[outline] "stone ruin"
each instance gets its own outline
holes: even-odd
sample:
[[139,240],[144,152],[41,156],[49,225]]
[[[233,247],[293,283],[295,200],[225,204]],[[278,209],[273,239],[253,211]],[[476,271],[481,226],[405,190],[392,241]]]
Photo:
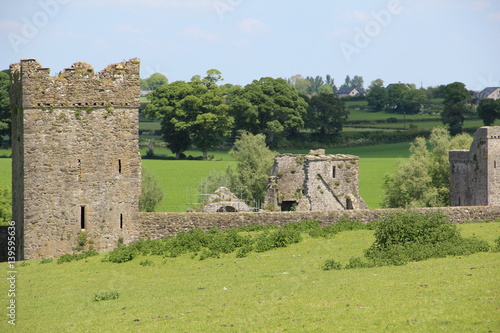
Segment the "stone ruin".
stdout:
[[207,199],[201,211],[204,212],[249,212],[250,208],[245,202],[234,195],[228,188],[224,187],[220,187]]
[[500,126],[493,127],[481,127],[475,133],[473,141],[469,150],[453,150],[449,152],[450,168],[450,202],[451,206],[500,206]]
[[139,60],[135,59],[110,65],[97,74],[89,64],[78,62],[55,76],[51,76],[49,68],[44,68],[34,59],[25,59],[11,65],[12,146],[13,216],[17,229],[17,260],[59,256],[73,251],[83,230],[89,241],[99,251],[111,250],[121,243],[128,243],[138,239],[137,217],[139,196],[141,192],[141,162],[138,143],[138,113],[140,89]]
[[312,150],[307,154],[303,155],[293,154],[283,154],[276,157],[272,169],[265,201],[265,208],[270,210],[293,211],[324,211],[366,209],[367,205],[359,195],[359,160],[358,156],[339,154],[326,154],[324,149]]

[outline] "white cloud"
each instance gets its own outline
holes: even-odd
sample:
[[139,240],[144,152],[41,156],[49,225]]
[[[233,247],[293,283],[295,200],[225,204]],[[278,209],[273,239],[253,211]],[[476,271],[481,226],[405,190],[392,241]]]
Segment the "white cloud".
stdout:
[[350,18],[360,22],[367,22],[373,20],[373,18],[371,14],[367,12],[359,11],[352,11],[347,14],[347,16]]
[[491,4],[489,0],[481,0],[477,1],[474,1],[473,4],[474,9],[479,10],[483,10],[489,7],[490,7]]
[[0,31],[13,32],[19,32],[22,26],[22,23],[17,21],[7,20],[0,20]]
[[208,32],[197,26],[193,26],[184,30],[181,34],[186,37],[205,40],[206,41],[217,41],[222,39],[221,36]]
[[256,19],[244,19],[238,23],[238,28],[242,31],[247,34],[255,34],[267,32],[269,28],[265,23]]
[[488,17],[489,18],[496,21],[500,21],[500,12],[493,12],[489,14]]
[[115,30],[116,32],[125,33],[137,34],[143,32],[143,30],[139,28],[132,27],[130,24],[126,23],[124,24],[122,24],[115,27]]

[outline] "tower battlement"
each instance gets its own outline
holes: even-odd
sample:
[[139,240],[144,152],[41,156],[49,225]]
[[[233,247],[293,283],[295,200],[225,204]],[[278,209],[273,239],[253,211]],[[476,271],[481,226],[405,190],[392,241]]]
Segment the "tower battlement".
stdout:
[[34,59],[25,59],[11,66],[12,148],[13,219],[17,227],[18,259],[32,259],[59,256],[73,251],[82,232],[98,251],[105,251],[137,239],[136,217],[141,189],[141,162],[138,144],[138,112],[140,93],[139,60],[135,59],[110,65],[96,74],[90,64],[77,62],[54,77]]
[[44,68],[34,59],[24,59],[17,63],[11,64],[10,69],[12,81],[11,92],[16,104],[24,108],[47,107],[72,107],[76,106],[85,107],[114,106],[138,108],[140,95],[140,61],[136,58],[127,61],[112,64],[99,72],[95,72],[92,66],[84,62],[76,62],[70,67],[65,69],[56,76],[50,76],[50,68]]

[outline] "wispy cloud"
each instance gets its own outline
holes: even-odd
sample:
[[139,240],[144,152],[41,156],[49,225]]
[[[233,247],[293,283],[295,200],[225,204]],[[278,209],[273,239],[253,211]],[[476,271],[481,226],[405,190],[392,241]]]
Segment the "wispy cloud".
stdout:
[[143,30],[139,28],[134,27],[127,23],[123,24],[121,24],[115,27],[115,31],[117,32],[124,33],[138,34],[142,32],[143,32]]
[[267,32],[269,29],[268,25],[261,21],[256,19],[244,19],[238,23],[238,28],[243,32],[247,34],[257,34]]
[[359,22],[367,22],[373,19],[372,15],[370,13],[361,11],[352,11],[347,14],[347,16],[350,18],[355,20]]
[[213,41],[218,41],[222,39],[222,37],[218,35],[208,32],[197,26],[193,26],[188,28],[181,32],[182,35],[186,37],[191,38],[199,39],[212,42]]
[[72,0],[71,3],[83,6],[95,6],[95,5],[111,7],[118,6],[135,6],[148,7],[158,9],[183,9],[200,10],[213,9],[213,1],[209,0],[108,0],[104,1],[100,0]]
[[500,12],[493,12],[488,15],[488,18],[496,21],[500,21]]
[[22,23],[17,21],[9,20],[0,20],[0,31],[13,32],[19,32],[22,26]]

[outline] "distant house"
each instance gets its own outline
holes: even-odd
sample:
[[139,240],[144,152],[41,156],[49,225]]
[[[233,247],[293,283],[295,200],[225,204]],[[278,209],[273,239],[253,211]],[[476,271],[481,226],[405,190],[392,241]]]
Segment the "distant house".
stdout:
[[147,96],[147,95],[153,91],[150,90],[146,90],[148,91],[141,90],[140,92],[140,96],[143,97]]
[[476,99],[478,102],[483,99],[492,99],[496,100],[500,99],[500,87],[489,87],[484,89],[476,95]]
[[341,88],[335,92],[337,94],[339,98],[346,97],[358,97],[366,95],[366,91],[362,88],[348,87],[343,87],[345,88]]

